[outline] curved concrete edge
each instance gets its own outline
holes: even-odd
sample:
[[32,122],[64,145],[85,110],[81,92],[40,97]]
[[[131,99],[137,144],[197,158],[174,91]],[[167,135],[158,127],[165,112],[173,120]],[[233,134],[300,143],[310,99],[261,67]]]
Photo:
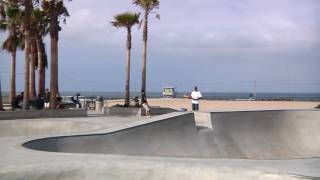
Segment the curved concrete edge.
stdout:
[[45,135],[70,134],[82,132],[87,132],[87,133],[101,130],[106,128],[101,124],[85,121],[76,121],[69,119],[62,118],[64,119],[36,119],[2,120],[0,122],[0,137],[7,137],[28,136]]
[[83,117],[87,117],[87,110],[85,109],[58,109],[54,110],[38,110],[18,111],[0,111],[0,120],[4,120],[23,119],[30,119],[49,118],[66,118]]
[[[106,177],[110,179],[180,179],[240,179],[315,179],[313,177],[319,176],[318,167],[320,167],[320,159],[315,158],[309,159],[270,161],[241,160],[219,159],[201,159],[179,158],[170,158],[138,157],[115,155],[95,155],[77,154],[53,153],[36,151],[24,148],[20,145],[25,142],[41,138],[48,138],[53,136],[39,136],[16,138],[7,145],[8,152],[2,153],[2,164],[0,161],[0,179],[23,179],[23,177],[31,177],[31,179],[106,179]],[[123,129],[137,125],[142,125],[145,123],[161,120],[161,117],[155,117],[150,119],[118,127],[112,128],[92,133],[105,133]],[[79,135],[84,135],[89,133],[72,133]],[[177,117],[184,113],[176,113]],[[306,175],[310,177],[297,176],[299,175]],[[213,176],[218,178],[211,178]],[[248,171],[247,169],[253,169]]]
[[[104,109],[104,115],[109,116],[118,116],[122,117],[139,116],[146,116],[146,114],[143,108],[129,107],[131,108],[125,107],[107,107],[105,108]],[[176,112],[178,111],[170,108],[158,107],[150,107],[150,112],[152,116],[155,116],[162,115],[174,112]]]
[[189,115],[193,113],[190,112],[175,112],[167,114],[156,116],[154,117],[126,124],[119,126],[104,129],[87,133],[88,132],[71,133],[59,135],[46,135],[32,136],[25,140],[26,141],[20,145],[28,149],[28,143],[30,143],[41,140],[53,139],[67,137],[72,137],[94,135],[100,135],[107,134],[124,130],[141,126],[148,124],[156,123],[157,122],[166,120],[170,118],[173,118],[185,115]]
[[197,111],[195,112],[206,113],[216,113],[233,112],[257,112],[274,111],[320,111],[320,109],[314,108],[316,109],[286,109],[281,108],[277,109],[251,109],[253,110],[247,109],[239,109],[227,110],[223,110],[207,111]]

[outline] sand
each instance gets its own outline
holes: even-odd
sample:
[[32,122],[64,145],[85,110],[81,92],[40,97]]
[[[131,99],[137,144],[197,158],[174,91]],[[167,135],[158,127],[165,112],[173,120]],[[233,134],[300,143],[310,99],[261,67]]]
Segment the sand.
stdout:
[[[320,102],[314,102],[292,101],[227,101],[205,100],[201,100],[200,105],[200,111],[206,111],[241,110],[250,110],[273,109],[313,109],[320,104]],[[191,100],[187,99],[181,99],[177,98],[173,99],[164,98],[160,99],[149,99],[148,101],[151,106],[167,107],[179,110],[181,108],[185,108],[191,111]],[[112,101],[108,101],[108,107],[112,106],[116,104],[123,104],[123,100],[114,100]]]

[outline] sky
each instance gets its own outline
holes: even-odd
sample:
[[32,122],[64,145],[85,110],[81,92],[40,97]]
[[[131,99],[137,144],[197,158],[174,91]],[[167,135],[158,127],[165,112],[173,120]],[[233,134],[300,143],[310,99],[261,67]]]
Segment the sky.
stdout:
[[[320,0],[243,0],[239,1],[229,0],[181,0],[177,1],[167,0],[160,0],[160,20],[155,18],[156,13],[150,14],[147,69],[147,91],[161,91],[164,86],[174,86],[179,91],[190,91],[196,84],[201,91],[212,92],[252,92],[256,80],[257,92],[287,92],[291,93],[308,92],[320,92]],[[70,16],[60,32],[59,47],[59,85],[60,91],[124,91],[126,56],[126,30],[113,27],[110,23],[115,15],[125,12],[142,12],[128,0],[124,1],[104,0],[75,0],[67,4]],[[131,71],[131,91],[139,91],[141,86],[142,30],[135,26],[133,30],[132,62]],[[9,77],[10,57],[5,51],[0,51],[0,70],[3,89],[9,90]],[[21,52],[18,57],[18,65],[17,86],[18,90],[23,90],[23,57]],[[47,50],[49,56],[50,42],[47,37]],[[5,37],[5,33],[0,33],[1,42]]]

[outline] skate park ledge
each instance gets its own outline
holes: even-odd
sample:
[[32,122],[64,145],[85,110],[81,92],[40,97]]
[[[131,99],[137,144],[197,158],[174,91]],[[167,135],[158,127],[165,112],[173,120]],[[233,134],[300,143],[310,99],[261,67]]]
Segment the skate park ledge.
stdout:
[[57,109],[55,110],[38,110],[18,111],[6,111],[0,112],[0,120],[4,120],[23,119],[29,119],[48,118],[64,118],[83,117],[87,117],[87,110],[85,109]]

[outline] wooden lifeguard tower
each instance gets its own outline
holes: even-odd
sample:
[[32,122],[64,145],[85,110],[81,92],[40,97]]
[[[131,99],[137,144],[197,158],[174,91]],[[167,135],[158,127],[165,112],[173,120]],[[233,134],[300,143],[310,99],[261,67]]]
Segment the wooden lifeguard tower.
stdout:
[[175,87],[164,87],[163,90],[163,97],[166,98],[175,98],[176,96],[176,94]]

